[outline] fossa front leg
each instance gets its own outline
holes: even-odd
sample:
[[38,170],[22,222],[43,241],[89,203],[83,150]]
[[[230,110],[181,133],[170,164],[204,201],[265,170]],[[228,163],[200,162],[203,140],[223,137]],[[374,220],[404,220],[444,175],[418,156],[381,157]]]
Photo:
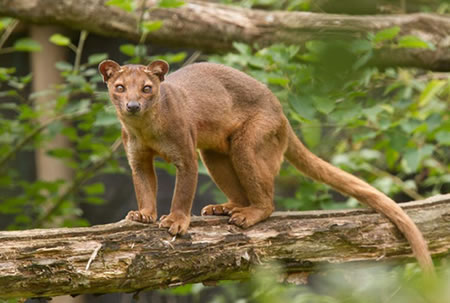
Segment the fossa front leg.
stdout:
[[171,206],[170,215],[162,216],[160,220],[160,227],[168,228],[169,233],[173,235],[181,234],[182,235],[186,233],[190,223],[191,210],[197,184],[198,172],[198,163],[195,154],[195,150],[186,157],[186,158],[175,164],[177,169],[176,178],[176,183]]
[[137,155],[133,155],[130,163],[132,170],[132,175],[137,201],[138,207],[138,211],[130,211],[126,217],[126,219],[144,223],[149,223],[156,222],[157,218],[156,198],[157,190],[157,180],[153,164],[154,152],[142,152]]

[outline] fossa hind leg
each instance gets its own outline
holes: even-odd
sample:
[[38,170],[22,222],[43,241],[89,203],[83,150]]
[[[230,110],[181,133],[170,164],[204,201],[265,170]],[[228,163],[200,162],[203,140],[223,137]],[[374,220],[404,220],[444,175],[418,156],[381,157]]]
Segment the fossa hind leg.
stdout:
[[207,168],[212,178],[216,184],[222,191],[226,195],[229,200],[228,202],[221,204],[216,204],[205,206],[200,213],[203,215],[227,215],[233,209],[237,207],[244,207],[249,205],[244,189],[240,183],[232,164],[229,156],[212,151],[201,150],[201,157],[203,162]]
[[236,172],[249,200],[249,206],[243,207],[236,207],[230,211],[231,216],[230,223],[246,228],[255,224],[265,219],[270,216],[274,209],[273,201],[274,189],[274,179],[279,170],[287,144],[286,136],[284,136],[282,125],[277,128],[262,120],[247,125],[232,141],[232,146],[231,159]]

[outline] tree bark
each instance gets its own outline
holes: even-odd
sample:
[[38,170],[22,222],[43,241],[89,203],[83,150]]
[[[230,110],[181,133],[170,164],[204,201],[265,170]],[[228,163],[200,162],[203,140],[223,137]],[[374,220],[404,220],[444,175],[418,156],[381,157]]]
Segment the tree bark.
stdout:
[[[163,229],[159,229],[156,224],[147,225],[125,221],[86,228],[39,229],[33,230],[0,232],[0,298],[23,297],[50,297],[65,294],[129,292],[168,287],[189,283],[248,278],[255,266],[276,262],[284,267],[285,273],[284,280],[304,283],[309,272],[316,271],[322,264],[370,261],[387,262],[412,261],[411,249],[399,231],[384,217],[366,209],[334,211],[277,212],[264,222],[246,230],[227,224],[227,217],[194,217],[187,236],[174,239]],[[450,193],[420,201],[401,204],[418,225],[429,244],[430,251],[434,257],[448,256],[450,247]]]
[[[298,12],[256,10],[199,1],[190,1],[184,6],[174,9],[151,9],[142,14],[139,10],[133,14],[116,7],[104,5],[106,0],[66,0],[62,1],[44,0],[0,0],[0,15],[14,17],[28,22],[63,25],[76,29],[85,29],[100,35],[123,37],[133,41],[139,41],[140,35],[137,24],[140,16],[145,20],[163,20],[163,26],[158,30],[150,33],[147,37],[146,42],[178,47],[187,47],[212,52],[223,52],[232,50],[232,45],[234,41],[263,46],[279,43],[304,45],[307,41],[321,39],[349,39],[366,38],[367,34],[398,25],[401,29],[400,35],[414,35],[436,45],[436,50],[387,48],[377,52],[374,63],[383,66],[409,66],[441,71],[450,71],[450,17],[428,14],[359,16],[338,15]],[[138,7],[151,8],[155,1],[147,1],[145,6]]]

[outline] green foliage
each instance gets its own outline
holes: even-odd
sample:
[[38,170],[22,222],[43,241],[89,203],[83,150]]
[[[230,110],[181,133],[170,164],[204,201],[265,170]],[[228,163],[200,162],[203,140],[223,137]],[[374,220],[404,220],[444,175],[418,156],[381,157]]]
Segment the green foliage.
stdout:
[[159,0],[158,3],[158,7],[163,8],[174,8],[182,6],[185,4],[185,1],[177,0]]
[[35,41],[31,39],[27,38],[22,38],[24,39],[19,39],[15,42],[13,48],[17,51],[31,52],[40,51],[41,49],[41,45]]
[[60,34],[54,34],[50,37],[49,41],[53,43],[60,46],[68,46],[71,42],[69,38]]
[[[114,153],[120,143],[120,127],[113,106],[109,103],[107,93],[97,93],[101,79],[97,71],[97,65],[109,56],[103,53],[90,55],[86,63],[81,64],[81,56],[87,32],[81,31],[78,45],[74,45],[69,38],[61,34],[54,34],[48,39],[51,43],[63,47],[67,47],[75,53],[74,62],[57,62],[55,66],[65,81],[46,91],[36,92],[28,96],[26,92],[33,75],[19,76],[14,68],[0,68],[0,84],[2,88],[0,95],[0,169],[0,190],[3,194],[0,201],[0,214],[7,214],[14,217],[14,223],[8,227],[12,229],[58,225],[71,226],[89,224],[80,218],[81,214],[80,203],[103,204],[102,195],[105,189],[102,183],[90,183],[93,177],[102,173],[122,173],[124,168],[119,167],[117,160],[123,153]],[[62,161],[75,172],[73,180],[41,181],[28,181],[22,176],[26,168],[22,168],[13,160],[20,154],[38,147],[47,150],[47,155]],[[155,56],[149,56],[147,46],[140,43],[120,45],[120,51],[130,57],[129,62],[146,64],[155,59]],[[18,51],[41,51],[41,46],[29,37],[15,41],[12,48],[0,49],[0,54]],[[144,21],[140,20],[139,25],[143,42],[147,34],[160,28],[163,24],[160,20]],[[116,6],[130,12],[137,9],[134,0],[108,0],[105,5]],[[69,139],[71,148],[48,148],[49,143],[58,135],[62,135]],[[181,63],[187,55],[183,52],[157,57],[164,59],[170,63]],[[184,1],[160,0],[155,7],[174,8],[183,5]],[[0,19],[0,35],[5,34],[7,28],[18,24],[11,19]],[[157,166],[174,174],[174,167],[158,161]],[[42,107],[37,107],[32,105],[39,98],[48,98]]]
[[116,6],[126,11],[130,12],[134,10],[135,8],[135,1],[133,0],[109,0],[104,4],[112,6]]
[[[115,6],[129,12],[135,11],[137,9],[136,5],[136,1],[132,0],[108,0],[105,5]],[[155,2],[155,7],[162,8],[176,8],[184,5],[186,1],[178,0],[159,0],[156,4]]]
[[373,40],[375,43],[379,43],[379,42],[391,40],[395,38],[398,34],[400,31],[400,27],[396,26],[391,28],[385,29],[380,31],[375,34]]
[[248,282],[222,284],[220,293],[213,298],[212,303],[233,302],[239,302],[244,303],[249,302],[260,303],[283,302],[308,303],[333,303],[364,302],[368,303],[389,302],[401,303],[414,302],[446,302],[450,300],[450,294],[448,290],[448,284],[450,280],[450,270],[444,266],[437,281],[429,281],[418,272],[416,266],[408,266],[391,270],[378,266],[367,265],[358,269],[348,265],[345,266],[331,266],[324,268],[324,272],[309,277],[309,285],[300,286],[289,284],[283,284],[278,281],[279,277],[284,277],[282,268],[275,266],[257,269]]
[[[58,62],[56,66],[64,81],[48,90],[26,94],[33,75],[20,76],[14,68],[0,68],[0,85],[3,89],[0,93],[0,188],[2,195],[0,202],[0,214],[14,215],[14,222],[9,228],[24,228],[46,226],[57,224],[67,226],[88,225],[81,217],[80,203],[102,203],[103,184],[88,182],[92,177],[101,172],[122,172],[116,161],[120,154],[114,153],[111,147],[119,136],[119,124],[106,95],[97,93],[101,79],[98,74],[96,65],[108,55],[96,54],[89,57],[88,62],[79,65],[68,62]],[[74,171],[74,179],[69,181],[62,180],[50,181],[30,181],[22,176],[29,168],[19,164],[16,160],[19,155],[39,147],[47,150],[48,155],[62,161]],[[49,39],[53,43],[71,48],[76,54],[75,63],[80,60],[81,46],[74,46],[68,38],[56,33]],[[14,47],[19,51],[39,51],[38,44],[27,37],[15,42]],[[59,134],[69,139],[71,148],[51,148],[48,144]],[[39,106],[33,103],[38,99],[46,99]]]

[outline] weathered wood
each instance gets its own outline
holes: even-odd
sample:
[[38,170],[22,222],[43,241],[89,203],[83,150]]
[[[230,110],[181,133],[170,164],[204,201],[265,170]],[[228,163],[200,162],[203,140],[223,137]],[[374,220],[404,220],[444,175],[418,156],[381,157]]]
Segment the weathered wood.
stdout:
[[[174,239],[163,229],[158,229],[155,224],[147,225],[125,221],[86,228],[39,229],[32,230],[0,232],[0,298],[19,297],[49,297],[66,294],[128,292],[174,286],[187,283],[248,278],[255,265],[276,261],[285,266],[288,280],[311,271],[324,264],[376,260],[380,262],[413,260],[407,243],[394,226],[386,219],[370,210],[362,209],[335,211],[283,212],[275,213],[266,221],[246,230],[227,224],[226,217],[194,217],[188,236]],[[450,194],[402,205],[423,232],[432,253],[436,257],[448,255],[450,246]]]
[[[175,9],[150,9],[143,16],[143,20],[164,20],[162,28],[147,35],[147,42],[180,47],[188,47],[208,51],[217,51],[222,52],[232,50],[232,43],[235,41],[264,46],[276,43],[281,43],[302,45],[313,39],[342,39],[365,38],[367,34],[398,25],[401,29],[400,35],[414,35],[436,45],[436,50],[386,48],[376,54],[374,63],[384,66],[408,66],[440,71],[450,71],[450,20],[448,16],[428,14],[357,16],[297,12],[256,10],[199,1],[189,1],[186,5]],[[44,24],[58,24],[77,29],[84,29],[101,35],[122,37],[135,41],[140,39],[137,23],[141,15],[139,10],[135,13],[129,13],[117,7],[103,5],[106,0],[65,0],[61,1],[47,0],[0,0],[0,16],[10,16],[29,22]],[[147,1],[146,8],[152,7],[156,1]]]

